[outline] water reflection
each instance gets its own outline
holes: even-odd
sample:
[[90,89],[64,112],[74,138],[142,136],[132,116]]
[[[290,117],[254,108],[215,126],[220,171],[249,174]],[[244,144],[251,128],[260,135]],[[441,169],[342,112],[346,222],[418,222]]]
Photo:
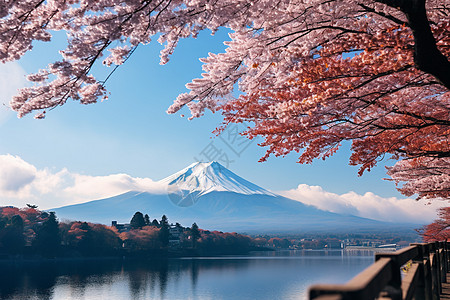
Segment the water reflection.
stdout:
[[48,299],[84,299],[88,300],[111,299],[247,299],[305,299],[308,285],[319,282],[339,283],[345,282],[373,262],[373,254],[359,256],[340,251],[287,251],[285,252],[274,252],[256,253],[250,256],[240,256],[138,261],[125,261],[115,260],[101,261],[4,264],[0,265],[0,299],[10,300],[23,299],[41,300]]

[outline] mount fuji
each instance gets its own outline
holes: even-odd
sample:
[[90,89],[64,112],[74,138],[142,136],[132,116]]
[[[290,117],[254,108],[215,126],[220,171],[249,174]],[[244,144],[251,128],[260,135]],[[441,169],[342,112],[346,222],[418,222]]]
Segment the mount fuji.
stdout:
[[155,218],[159,219],[164,213],[171,222],[178,222],[185,226],[189,226],[195,222],[202,228],[213,230],[268,233],[295,232],[371,232],[390,228],[392,224],[359,217],[328,212],[303,203],[280,196],[254,184],[240,177],[217,162],[195,163],[176,173],[158,182],[167,186],[167,194],[154,194],[147,192],[131,191],[109,198],[52,209],[61,220],[77,220],[108,224],[113,220],[124,223],[128,222],[136,211],[149,215],[151,219]]

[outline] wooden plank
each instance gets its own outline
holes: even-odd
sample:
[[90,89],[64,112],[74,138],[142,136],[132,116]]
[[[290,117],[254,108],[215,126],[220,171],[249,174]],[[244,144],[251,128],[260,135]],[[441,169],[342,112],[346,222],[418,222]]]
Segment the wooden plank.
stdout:
[[[412,245],[393,253],[382,253],[376,254],[376,262],[357,275],[347,283],[343,285],[315,285],[311,287],[309,293],[310,299],[323,300],[342,300],[373,299],[378,297],[381,291],[386,288],[394,288],[394,291],[400,291],[401,284],[402,300],[409,300],[414,299],[416,290],[423,296],[423,285],[428,296],[426,297],[431,297],[431,290],[438,292],[441,280],[439,271],[445,272],[449,269],[441,265],[450,259],[448,252],[449,243],[445,242],[436,242],[434,243]],[[450,300],[450,276],[448,272],[442,281],[446,280],[446,283],[442,283],[442,294],[440,299]],[[400,278],[400,267],[410,260],[413,260],[411,267],[402,280]],[[419,281],[422,271],[425,279],[422,285]],[[422,288],[421,293],[417,288]],[[423,269],[421,264],[423,261]],[[390,287],[386,287],[389,283]]]
[[317,300],[343,300],[342,296],[340,295],[324,295],[320,296],[316,298],[313,299]]
[[401,266],[408,262],[408,261],[413,259],[416,258],[419,253],[418,247],[414,246],[410,246],[399,250],[393,253],[377,253],[375,256],[376,260],[382,257],[386,257],[390,258],[395,259],[398,265]]
[[415,290],[418,282],[419,276],[419,264],[417,263],[413,263],[408,271],[404,277],[402,281],[402,287],[401,285],[402,293],[402,299],[404,300],[408,300],[413,299]]
[[440,298],[440,299],[445,300],[450,300],[450,273],[447,273],[446,276],[446,283],[443,283],[442,286],[442,292]]
[[392,278],[391,267],[392,261],[388,258],[381,258],[356,276],[347,283],[343,285],[313,285],[310,289],[309,296],[310,294],[310,299],[316,299],[317,296],[328,294],[342,294],[344,299],[373,299],[377,297],[380,292]]

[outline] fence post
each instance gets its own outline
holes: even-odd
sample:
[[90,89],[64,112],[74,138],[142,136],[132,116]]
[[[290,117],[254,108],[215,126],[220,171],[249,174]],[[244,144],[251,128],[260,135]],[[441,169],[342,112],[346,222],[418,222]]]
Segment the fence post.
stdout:
[[430,251],[430,267],[431,287],[432,299],[435,300],[439,300],[439,295],[438,276],[437,254],[436,251],[436,243],[429,243]]
[[375,261],[377,261],[381,258],[390,258],[391,262],[391,271],[392,276],[391,280],[387,284],[381,293],[381,297],[388,297],[393,300],[402,300],[401,279],[401,273],[400,268],[401,266],[398,261],[398,258],[394,255],[379,253],[381,254],[375,254]]
[[441,283],[446,283],[447,281],[447,272],[449,271],[448,258],[449,260],[448,253],[448,247],[449,245],[447,241],[443,241],[442,244],[442,254],[443,252],[442,259],[442,279]]
[[439,295],[441,294],[441,269],[440,250],[440,244],[437,240],[434,244],[435,256],[436,261],[435,268],[435,273],[434,271],[435,277],[435,289],[436,289],[435,293],[437,297],[436,299],[439,299]]
[[440,283],[440,293],[442,293],[442,283],[444,283],[446,278],[446,271],[445,264],[446,266],[445,253],[445,243],[443,242],[439,242],[439,259]]
[[423,283],[424,292],[424,296],[425,300],[433,300],[432,287],[432,279],[430,259],[430,244],[416,243],[410,245],[415,245],[419,246],[421,250],[423,255],[422,258],[422,263],[423,267],[422,269],[423,273],[421,282]]
[[419,276],[418,283],[415,290],[414,297],[415,300],[424,300],[428,299],[426,295],[426,285],[424,259],[424,246],[421,244],[411,244],[411,246],[413,246],[417,247],[418,251],[418,255],[414,258],[413,259],[413,263],[417,263],[418,265],[418,270]]
[[[365,299],[371,297],[379,293],[380,299],[388,299],[395,300],[402,299],[402,293],[405,294],[406,299],[423,300],[439,300],[442,287],[442,283],[446,281],[446,276],[450,266],[450,243],[446,242],[441,242],[413,244],[408,249],[400,250],[395,253],[380,253],[375,255],[376,263],[372,266],[356,277],[357,280],[353,280],[346,285],[342,286],[324,285],[326,286],[313,286],[310,290],[310,299],[317,297],[321,299],[333,300],[340,299]],[[413,260],[413,266],[404,281],[402,286],[402,280],[400,267],[409,260]]]

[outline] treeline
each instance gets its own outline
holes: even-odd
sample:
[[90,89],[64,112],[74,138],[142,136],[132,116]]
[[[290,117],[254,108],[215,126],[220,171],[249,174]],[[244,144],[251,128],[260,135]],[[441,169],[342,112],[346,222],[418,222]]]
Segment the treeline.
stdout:
[[122,243],[117,232],[113,228],[103,225],[84,222],[67,222],[69,223],[58,222],[56,215],[52,212],[49,213],[32,208],[0,207],[0,256],[7,257],[18,255],[48,257],[67,256],[71,257],[84,256],[94,256],[117,255]]
[[197,255],[245,253],[258,247],[257,243],[250,237],[235,233],[227,233],[199,229],[195,223],[190,227],[184,227],[177,223],[173,226],[169,225],[168,218],[163,215],[160,221],[155,219],[151,222],[149,217],[138,212],[133,216],[128,226],[124,228],[78,221],[70,222],[59,222],[55,213],[41,211],[33,207],[29,207],[20,209],[15,207],[0,207],[0,258],[8,258],[16,256],[33,257],[44,257],[48,258],[61,257],[143,256],[162,255]]
[[318,233],[286,234],[280,234],[274,237],[269,235],[260,235],[252,238],[254,244],[279,249],[334,249],[349,246],[357,246],[372,247],[384,244],[395,244],[402,248],[412,243],[422,242],[421,237],[413,230],[411,229],[402,233],[387,233],[365,234],[353,234],[349,233],[337,234]]
[[144,253],[148,251],[155,251],[168,248],[173,253],[188,255],[234,254],[246,253],[251,250],[257,250],[259,246],[255,242],[251,237],[233,232],[229,233],[218,231],[212,231],[200,229],[195,222],[191,227],[183,227],[180,223],[170,226],[167,218],[164,214],[160,221],[154,219],[151,223],[147,213],[144,217],[141,212],[136,212],[130,222],[130,229],[118,234],[124,244],[124,248],[131,250],[134,253]]

